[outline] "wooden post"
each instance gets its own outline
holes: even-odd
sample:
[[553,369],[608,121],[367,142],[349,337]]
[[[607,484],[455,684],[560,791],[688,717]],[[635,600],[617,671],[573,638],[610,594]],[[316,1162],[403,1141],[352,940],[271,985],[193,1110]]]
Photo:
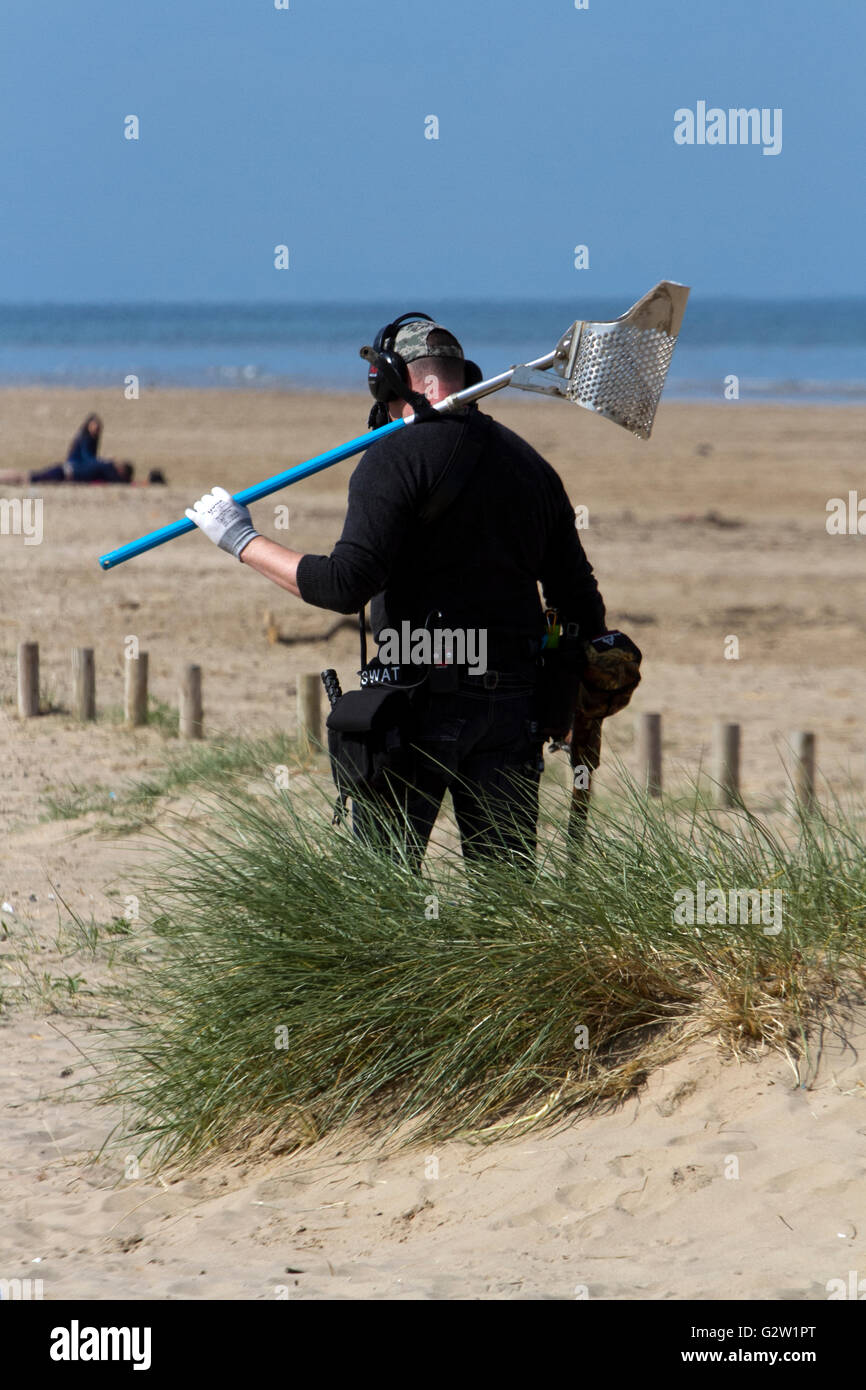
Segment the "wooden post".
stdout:
[[575,715],[572,727],[568,761],[571,785],[571,798],[568,825],[568,835],[573,847],[578,850],[582,844],[586,832],[592,792],[592,776],[599,766],[601,753],[602,723],[601,719],[587,720],[578,711]]
[[148,717],[148,652],[139,652],[137,658],[127,654],[125,658],[124,679],[124,711],[126,724],[132,727],[146,725]]
[[662,756],[661,715],[657,713],[643,713],[638,716],[637,740],[638,754],[639,782],[648,795],[656,797],[661,796],[662,786]]
[[297,711],[298,741],[299,747],[307,749],[321,746],[322,735],[321,712],[321,681],[318,674],[299,675],[297,691]]
[[38,643],[29,642],[18,645],[17,681],[18,713],[21,718],[37,716],[39,712],[39,652]]
[[740,797],[740,762],[741,730],[738,724],[720,721],[715,724],[712,766],[713,792],[715,803],[723,808],[738,805]]
[[266,609],[263,615],[263,619],[265,634],[268,642],[272,645],[277,643],[279,639],[279,631],[275,617],[272,610]]
[[180,690],[179,711],[180,736],[187,739],[203,739],[203,718],[201,668],[197,665],[188,665],[184,668]]
[[95,671],[94,650],[90,648],[74,648],[72,654],[73,692],[73,713],[75,718],[82,722],[96,720],[95,688]]
[[815,734],[810,732],[796,731],[790,735],[791,761],[790,768],[791,794],[795,809],[799,808],[806,811],[812,810],[815,803]]

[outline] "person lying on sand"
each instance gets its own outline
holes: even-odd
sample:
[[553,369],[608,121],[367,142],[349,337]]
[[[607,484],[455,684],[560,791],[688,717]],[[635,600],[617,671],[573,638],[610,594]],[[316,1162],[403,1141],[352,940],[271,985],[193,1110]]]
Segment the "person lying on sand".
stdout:
[[92,412],[85,420],[71,442],[65,463],[52,465],[45,469],[33,471],[27,474],[9,472],[0,474],[0,481],[8,485],[23,485],[35,483],[86,482],[131,483],[134,473],[133,464],[127,461],[118,465],[112,460],[99,459],[98,452],[103,427],[101,418]]
[[[8,486],[26,486],[34,484],[74,482],[74,479],[67,478],[64,465],[55,465],[47,469],[32,471],[28,473],[14,470],[0,471],[0,484]],[[165,485],[167,481],[161,469],[150,469],[146,483],[134,483],[134,469],[132,463],[123,463],[115,466],[117,476],[106,476],[90,481],[95,484],[104,483],[118,483],[138,487],[153,485]]]
[[[129,461],[118,463],[97,457],[103,427],[101,418],[92,412],[85,420],[70,444],[66,461],[40,470],[34,470],[27,473],[14,470],[0,471],[0,484],[10,486],[26,486],[35,484],[84,483],[133,484],[135,466]],[[165,484],[165,477],[160,469],[151,469],[147,480],[150,485]]]
[[[53,465],[44,469],[27,472],[8,470],[0,472],[0,484],[11,486],[25,486],[33,484],[90,483],[104,483],[133,484],[134,468],[130,461],[119,464],[99,459],[98,476],[83,478],[74,477],[69,463]],[[164,478],[154,476],[159,470],[152,470],[149,482],[164,482]]]
[[[0,484],[11,486],[26,486],[32,484],[53,484],[66,482],[87,483],[133,484],[134,466],[129,460],[119,463],[97,457],[102,428],[101,418],[92,412],[85,420],[70,445],[66,462],[26,473],[15,470],[0,471]],[[166,480],[160,469],[150,469],[147,481],[150,485],[165,484]]]

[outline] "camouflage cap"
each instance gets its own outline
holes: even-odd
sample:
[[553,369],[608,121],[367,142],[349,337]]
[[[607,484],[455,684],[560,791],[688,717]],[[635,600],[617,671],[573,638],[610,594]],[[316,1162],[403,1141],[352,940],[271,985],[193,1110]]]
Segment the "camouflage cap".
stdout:
[[422,320],[412,320],[399,327],[394,343],[394,349],[406,363],[425,358],[448,358],[464,361],[463,349],[457,339],[441,325]]

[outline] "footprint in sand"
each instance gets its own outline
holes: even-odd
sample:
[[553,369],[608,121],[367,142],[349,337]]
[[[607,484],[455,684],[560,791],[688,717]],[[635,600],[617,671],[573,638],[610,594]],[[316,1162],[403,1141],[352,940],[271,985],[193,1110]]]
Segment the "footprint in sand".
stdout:
[[682,1168],[674,1168],[671,1178],[671,1184],[681,1192],[693,1192],[709,1185],[717,1175],[706,1168],[698,1165],[687,1165]]

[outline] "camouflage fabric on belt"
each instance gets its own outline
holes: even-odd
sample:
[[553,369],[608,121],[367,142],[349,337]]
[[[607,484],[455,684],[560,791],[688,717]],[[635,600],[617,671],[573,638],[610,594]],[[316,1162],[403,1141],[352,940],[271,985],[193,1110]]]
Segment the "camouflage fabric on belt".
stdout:
[[622,632],[612,631],[586,644],[586,662],[581,679],[577,711],[585,719],[602,719],[619,711],[629,703],[632,694],[640,681],[640,666],[642,654],[635,644]]

